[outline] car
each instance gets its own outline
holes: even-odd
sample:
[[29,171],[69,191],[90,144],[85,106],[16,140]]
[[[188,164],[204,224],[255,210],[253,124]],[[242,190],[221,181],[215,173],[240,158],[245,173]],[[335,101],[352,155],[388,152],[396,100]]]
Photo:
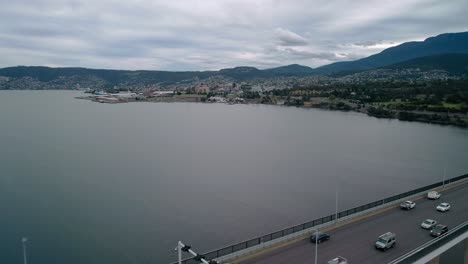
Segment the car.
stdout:
[[442,235],[447,232],[448,232],[448,227],[444,225],[440,224],[438,224],[433,228],[431,229],[430,234],[435,237],[441,236]]
[[431,191],[427,193],[427,198],[430,199],[434,199],[432,200],[439,199],[441,196],[441,194],[436,191]]
[[319,244],[330,239],[330,235],[325,233],[318,232],[311,235],[310,240],[311,243],[315,243],[317,242]]
[[332,258],[334,259],[328,261],[327,264],[346,264],[348,263],[346,258],[344,258],[339,256],[335,258]]
[[442,203],[440,204],[435,208],[439,211],[441,212],[445,212],[449,210],[450,210],[451,207],[450,204],[446,203]]
[[421,223],[421,227],[424,229],[432,229],[436,224],[437,226],[437,221],[431,219],[427,219],[425,220]]
[[400,204],[400,208],[403,209],[409,210],[415,208],[416,205],[417,204],[411,201],[406,201]]
[[392,248],[395,246],[396,242],[396,236],[395,234],[391,232],[388,232],[378,237],[378,239],[375,244],[375,248],[378,249],[385,251],[390,248]]

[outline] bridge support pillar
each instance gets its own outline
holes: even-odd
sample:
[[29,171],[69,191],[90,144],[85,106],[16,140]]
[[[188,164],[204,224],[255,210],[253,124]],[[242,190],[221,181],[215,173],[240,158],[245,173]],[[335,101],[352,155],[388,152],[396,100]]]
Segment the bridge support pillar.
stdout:
[[464,264],[468,264],[468,239],[467,237],[464,241]]
[[436,257],[427,263],[428,264],[439,264],[440,262],[440,256],[438,256]]

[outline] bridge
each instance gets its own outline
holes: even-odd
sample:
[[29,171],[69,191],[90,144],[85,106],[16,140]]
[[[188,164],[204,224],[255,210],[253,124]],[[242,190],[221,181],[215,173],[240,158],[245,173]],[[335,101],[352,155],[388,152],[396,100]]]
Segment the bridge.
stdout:
[[[440,256],[456,247],[460,250],[457,263],[468,263],[468,174],[441,182],[436,183],[358,207],[349,209],[341,212],[240,243],[204,254],[206,259],[215,260],[219,263],[250,264],[291,264],[314,263],[315,255],[315,245],[308,240],[311,233],[317,230],[331,234],[331,239],[318,245],[317,250],[317,263],[325,263],[329,260],[338,256],[345,257],[349,263],[429,263],[434,264],[439,263],[443,264],[452,262],[444,262]],[[449,233],[439,238],[434,239],[427,230],[422,229],[420,225],[422,221],[429,218],[449,227]],[[378,236],[389,231],[397,234],[397,242],[395,247],[383,253],[375,249],[374,244]],[[416,208],[408,211],[399,209],[399,203],[405,200],[412,200],[417,203]],[[439,200],[429,200],[425,198],[428,190],[437,190],[443,194]],[[442,202],[447,202],[451,204],[452,209],[444,213],[436,211],[435,207]],[[191,258],[181,262],[185,264],[194,264],[199,262]]]

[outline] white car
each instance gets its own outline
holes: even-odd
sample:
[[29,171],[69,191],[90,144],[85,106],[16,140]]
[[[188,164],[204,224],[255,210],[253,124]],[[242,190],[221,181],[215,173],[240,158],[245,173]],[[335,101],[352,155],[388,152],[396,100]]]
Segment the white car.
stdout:
[[339,256],[327,262],[329,264],[345,264],[349,263],[346,261],[348,260],[342,257]]
[[440,204],[435,208],[439,211],[444,212],[448,211],[451,208],[450,204],[446,203],[442,203]]
[[427,193],[427,198],[430,199],[439,199],[441,196],[441,194],[436,191],[431,191]]
[[426,219],[426,220],[422,222],[421,227],[425,229],[430,229],[437,225],[437,221],[430,219]]
[[417,204],[411,201],[406,201],[400,204],[400,208],[408,210],[415,208],[416,205]]

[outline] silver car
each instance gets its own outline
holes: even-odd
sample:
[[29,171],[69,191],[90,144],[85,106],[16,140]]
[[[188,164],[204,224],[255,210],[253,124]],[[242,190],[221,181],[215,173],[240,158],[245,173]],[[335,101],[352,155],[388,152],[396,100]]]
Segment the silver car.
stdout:
[[348,263],[346,258],[344,258],[339,256],[333,259],[328,261],[327,264],[346,264]]
[[438,211],[445,212],[449,210],[450,210],[451,207],[450,204],[446,203],[443,203],[439,204],[436,208]]
[[396,236],[394,233],[388,232],[380,236],[375,244],[375,248],[378,249],[385,251],[390,248],[392,248],[395,246],[396,242]]
[[421,227],[424,229],[432,229],[436,224],[437,226],[437,221],[431,219],[427,219],[421,223]]

